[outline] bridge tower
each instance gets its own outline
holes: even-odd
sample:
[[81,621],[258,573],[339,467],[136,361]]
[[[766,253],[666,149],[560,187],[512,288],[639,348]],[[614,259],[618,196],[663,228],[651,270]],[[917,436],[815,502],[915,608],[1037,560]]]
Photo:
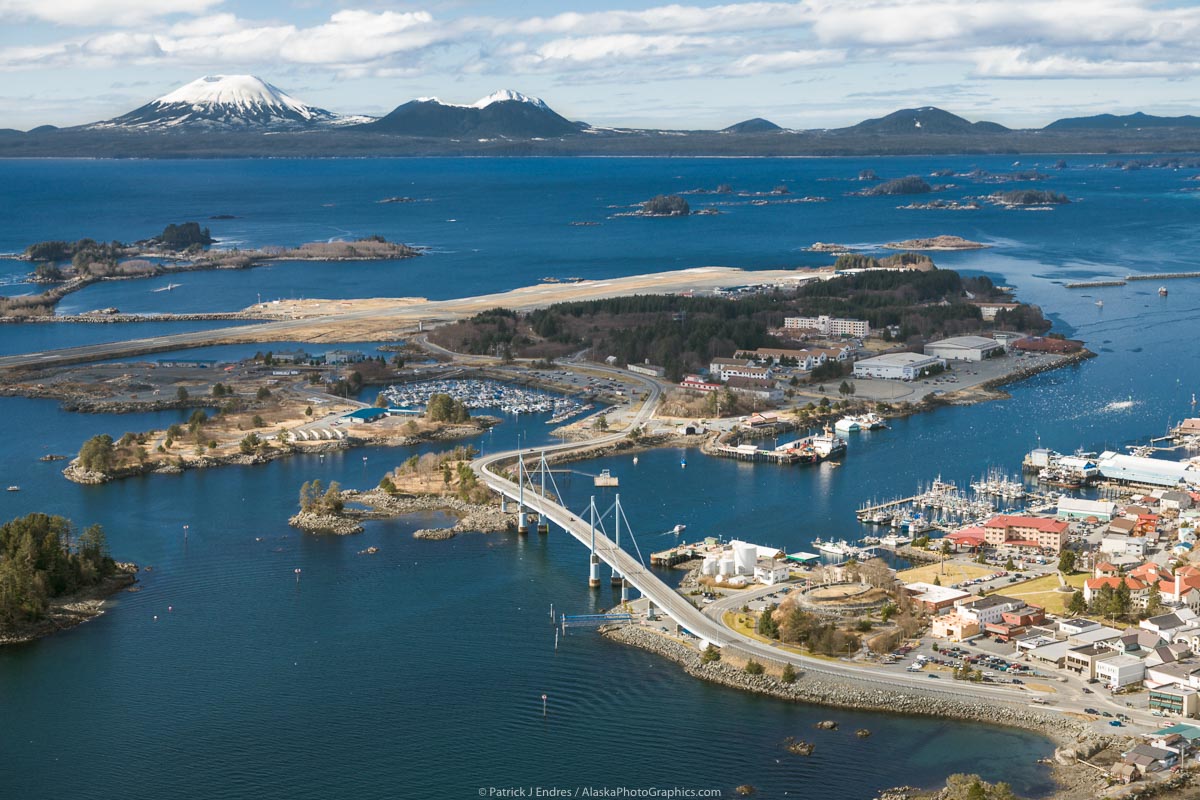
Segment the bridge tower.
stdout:
[[517,531],[519,535],[526,535],[528,532],[528,521],[524,499],[525,480],[524,463],[523,457],[518,450],[518,488],[519,486],[518,500]]
[[596,523],[596,513],[595,498],[593,494],[590,499],[589,510],[589,521],[591,537],[590,548],[589,571],[589,587],[595,589],[600,587],[600,558],[596,551],[595,543]]
[[[613,514],[615,526],[615,544],[617,549],[620,550],[621,518],[622,512],[620,502],[620,495],[618,492],[615,497],[614,514]],[[627,592],[624,588],[624,580],[615,565],[612,569],[611,580],[611,586],[622,586],[623,601]]]
[[[539,466],[540,480],[540,493],[542,498],[546,499],[546,476],[549,471],[544,449],[541,453]],[[538,518],[537,529],[538,534],[549,534],[550,528],[548,519],[539,514]]]

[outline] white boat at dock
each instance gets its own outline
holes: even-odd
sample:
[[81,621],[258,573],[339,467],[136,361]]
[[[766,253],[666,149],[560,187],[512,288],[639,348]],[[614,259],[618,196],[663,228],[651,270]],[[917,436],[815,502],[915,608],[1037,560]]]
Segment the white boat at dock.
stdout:
[[873,412],[868,412],[861,415],[849,415],[841,418],[834,424],[834,430],[841,433],[850,433],[865,430],[875,430],[887,427],[883,419]]
[[832,557],[841,558],[847,558],[857,553],[857,549],[851,545],[845,540],[831,541],[826,541],[819,539],[815,539],[812,543],[815,548],[821,553]]

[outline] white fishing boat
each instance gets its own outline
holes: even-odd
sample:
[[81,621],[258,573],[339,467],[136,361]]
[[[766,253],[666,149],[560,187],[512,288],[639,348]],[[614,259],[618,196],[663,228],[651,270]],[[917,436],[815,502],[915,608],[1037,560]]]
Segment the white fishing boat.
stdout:
[[818,551],[826,555],[839,558],[843,558],[848,557],[856,551],[846,540],[830,541],[824,541],[820,539],[815,539],[812,544]]
[[20,491],[20,487],[16,485],[11,485],[7,487],[7,491],[10,492],[18,492]]
[[811,444],[814,452],[820,459],[824,459],[834,455],[844,453],[847,445],[846,439],[836,436],[827,426],[822,433],[811,437]]
[[677,535],[682,534],[686,529],[688,527],[684,524],[676,524],[673,529],[673,533]]
[[1103,307],[1104,303],[1103,304],[1103,300],[1099,299],[1095,301],[1095,305],[1098,307]]
[[875,430],[887,427],[884,421],[880,416],[873,412],[868,412],[857,417],[860,429],[869,430]]

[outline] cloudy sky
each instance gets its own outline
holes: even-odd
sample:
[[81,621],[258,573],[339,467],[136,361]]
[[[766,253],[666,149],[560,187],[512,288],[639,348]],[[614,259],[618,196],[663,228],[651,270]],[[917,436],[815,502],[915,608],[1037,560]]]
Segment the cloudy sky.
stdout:
[[465,103],[503,87],[542,97],[565,116],[598,124],[713,128],[758,115],[790,127],[833,127],[905,107],[934,104],[973,119],[990,119],[1012,126],[1038,126],[1062,116],[1139,110],[1163,114],[1198,113],[1200,0],[821,0],[666,4],[641,0],[389,2],[385,0],[0,0],[0,127],[79,124],[118,115],[204,74],[254,73],[307,102],[339,112],[382,113],[413,97],[430,95]]

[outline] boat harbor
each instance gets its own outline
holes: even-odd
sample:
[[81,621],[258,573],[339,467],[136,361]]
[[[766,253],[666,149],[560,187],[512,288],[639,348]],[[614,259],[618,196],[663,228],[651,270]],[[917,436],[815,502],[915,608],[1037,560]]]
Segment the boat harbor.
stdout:
[[905,542],[889,541],[895,537],[867,537],[874,543],[893,547],[911,542],[914,536],[935,530],[948,533],[966,525],[976,524],[989,518],[1000,510],[998,506],[1020,501],[1025,506],[1056,505],[1058,495],[1028,490],[1020,480],[990,468],[985,477],[970,484],[970,491],[965,491],[952,482],[944,481],[940,475],[913,495],[865,505],[857,510],[856,515],[860,523],[888,527],[906,532],[909,539]]
[[491,380],[467,378],[423,381],[389,386],[381,393],[393,408],[414,408],[426,406],[433,395],[444,394],[462,403],[469,409],[498,409],[506,414],[552,413],[549,423],[558,424],[592,409],[592,404],[538,390]]

